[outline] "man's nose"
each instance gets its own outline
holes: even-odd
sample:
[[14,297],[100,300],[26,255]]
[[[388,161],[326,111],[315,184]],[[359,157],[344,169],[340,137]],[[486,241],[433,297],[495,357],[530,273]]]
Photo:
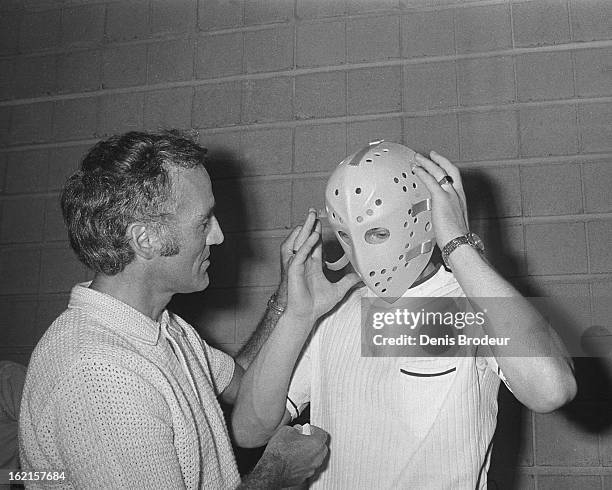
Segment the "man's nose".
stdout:
[[213,217],[212,229],[208,236],[207,245],[211,246],[212,245],[218,245],[224,242],[224,235],[222,231],[221,227],[216,217]]

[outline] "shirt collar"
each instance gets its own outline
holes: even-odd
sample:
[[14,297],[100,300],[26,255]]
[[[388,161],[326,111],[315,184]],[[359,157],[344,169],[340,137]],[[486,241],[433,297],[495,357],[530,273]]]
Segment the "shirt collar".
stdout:
[[162,314],[161,319],[158,323],[125,303],[104,293],[89,288],[91,281],[75,285],[72,290],[68,307],[83,310],[100,320],[108,327],[148,344],[156,345],[160,336],[162,325],[170,325],[169,312],[165,309]]

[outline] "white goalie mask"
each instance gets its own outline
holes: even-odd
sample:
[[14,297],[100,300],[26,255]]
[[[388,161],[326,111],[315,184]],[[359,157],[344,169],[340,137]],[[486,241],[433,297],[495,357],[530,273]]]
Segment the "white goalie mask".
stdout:
[[431,256],[435,242],[431,220],[431,196],[422,181],[412,173],[411,166],[415,161],[415,152],[400,144],[378,141],[345,158],[332,174],[327,184],[325,196],[327,213],[329,222],[345,253],[341,259],[327,266],[333,270],[339,270],[350,262],[365,284],[378,296],[389,301],[399,297],[414,283],[426,266]]

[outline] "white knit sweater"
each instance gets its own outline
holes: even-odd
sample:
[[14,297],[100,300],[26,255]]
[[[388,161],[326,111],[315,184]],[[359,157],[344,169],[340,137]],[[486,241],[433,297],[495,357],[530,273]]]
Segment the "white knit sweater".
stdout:
[[90,289],[84,284],[73,289],[68,309],[54,322],[35,349],[28,370],[22,403],[19,433],[21,462],[24,471],[64,471],[66,479],[59,488],[132,489],[217,489],[235,488],[239,483],[239,477],[225,423],[216,397],[229,383],[233,375],[234,363],[229,356],[208,346],[185,321],[165,311],[159,324],[118,300]]

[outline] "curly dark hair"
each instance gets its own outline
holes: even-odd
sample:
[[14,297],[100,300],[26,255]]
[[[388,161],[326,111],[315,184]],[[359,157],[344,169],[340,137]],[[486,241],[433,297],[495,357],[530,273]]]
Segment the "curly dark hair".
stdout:
[[119,274],[135,257],[126,234],[127,226],[136,221],[141,221],[153,227],[162,239],[162,255],[170,256],[178,253],[179,246],[173,219],[176,205],[172,192],[169,168],[193,168],[204,164],[206,149],[197,144],[188,136],[175,131],[167,131],[162,133],[131,132],[111,137],[98,143],[84,156],[79,170],[68,179],[61,195],[61,204],[64,220],[67,226],[71,246],[84,264],[94,271],[110,275]]

